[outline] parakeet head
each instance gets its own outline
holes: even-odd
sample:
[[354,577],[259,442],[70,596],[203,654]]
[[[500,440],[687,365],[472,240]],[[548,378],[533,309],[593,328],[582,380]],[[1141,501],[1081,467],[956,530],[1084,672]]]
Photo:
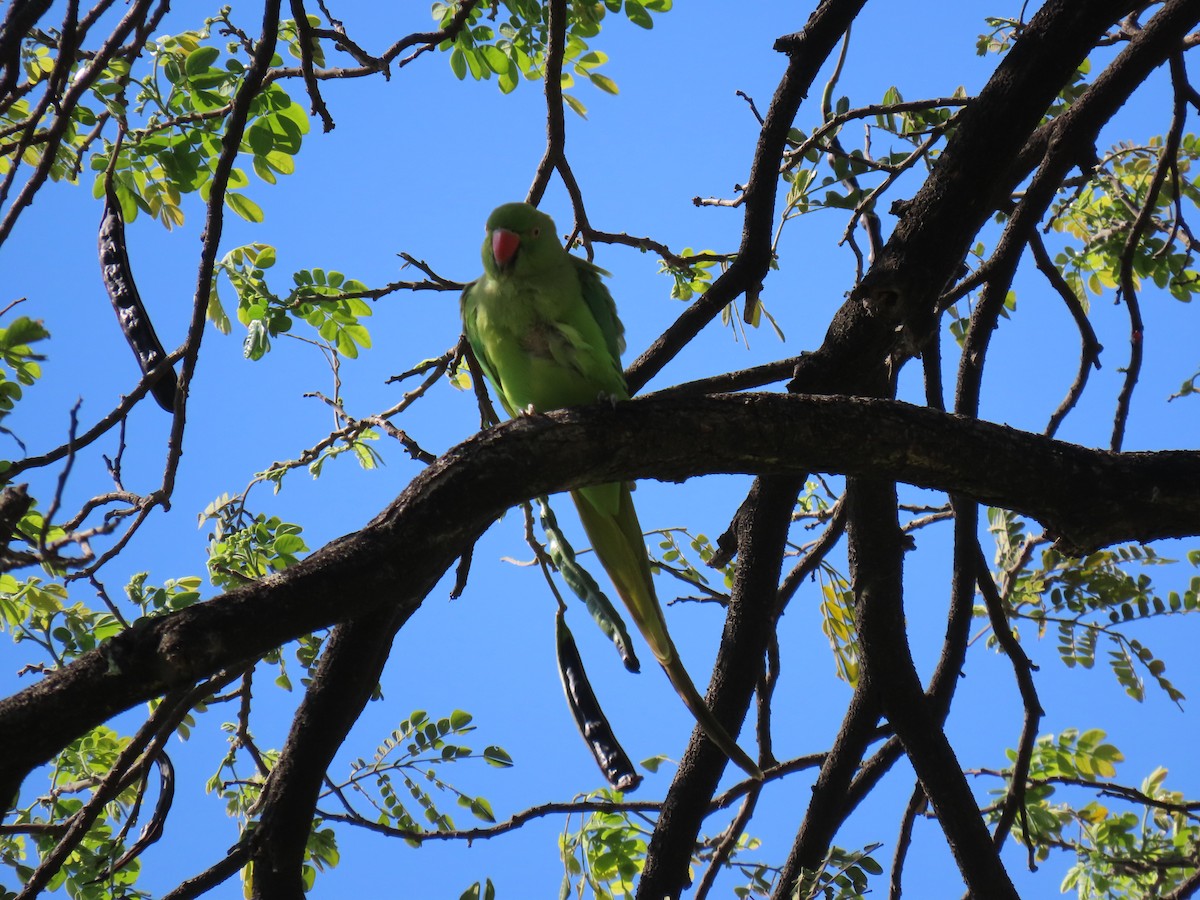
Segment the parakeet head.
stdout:
[[501,205],[492,212],[487,221],[486,236],[482,249],[482,258],[485,271],[495,277],[507,274],[529,275],[561,262],[563,250],[557,239],[555,225],[550,217],[527,203],[519,202]]

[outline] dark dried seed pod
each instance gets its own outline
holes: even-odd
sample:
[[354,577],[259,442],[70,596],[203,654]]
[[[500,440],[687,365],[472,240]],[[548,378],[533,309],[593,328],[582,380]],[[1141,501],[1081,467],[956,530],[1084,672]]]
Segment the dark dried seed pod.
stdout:
[[[126,250],[123,218],[120,205],[114,190],[110,185],[106,191],[104,211],[99,231],[98,244],[103,281],[127,341],[133,350],[142,373],[146,374],[165,359],[167,354],[157,336],[136,287]],[[169,368],[152,385],[151,392],[160,406],[168,412],[173,412],[177,381],[174,370]]]
[[159,796],[150,821],[143,829],[136,841],[128,848],[124,854],[107,868],[102,875],[87,883],[92,884],[105,880],[137,858],[150,846],[159,840],[162,835],[165,822],[173,804],[175,793],[175,771],[170,758],[165,751],[160,751],[153,761],[159,770],[160,780]]
[[578,728],[605,777],[613,787],[624,792],[634,791],[642,779],[619,743],[588,681],[579,652],[560,609],[556,618],[556,645],[559,670],[569,706]]

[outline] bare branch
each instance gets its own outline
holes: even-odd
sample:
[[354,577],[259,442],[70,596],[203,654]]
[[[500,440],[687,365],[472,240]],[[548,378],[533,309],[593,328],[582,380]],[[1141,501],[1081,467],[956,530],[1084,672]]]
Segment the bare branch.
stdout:
[[1187,117],[1186,95],[1182,86],[1186,81],[1186,73],[1181,55],[1175,53],[1170,60],[1172,79],[1175,86],[1173,116],[1160,158],[1148,188],[1146,198],[1130,228],[1120,259],[1120,297],[1125,303],[1130,318],[1130,360],[1125,370],[1125,378],[1118,399],[1110,448],[1117,452],[1121,449],[1133,391],[1140,374],[1144,350],[1144,326],[1137,294],[1133,266],[1133,257],[1148,226],[1162,186],[1176,158]]
[[314,73],[313,55],[315,40],[313,29],[307,18],[303,0],[290,0],[290,4],[301,54],[301,71],[311,102],[311,111],[321,119],[324,133],[334,130],[335,124],[320,93],[319,85]]

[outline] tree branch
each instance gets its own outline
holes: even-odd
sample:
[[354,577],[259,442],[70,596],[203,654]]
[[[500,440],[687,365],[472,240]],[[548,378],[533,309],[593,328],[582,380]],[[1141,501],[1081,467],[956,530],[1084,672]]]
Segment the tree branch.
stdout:
[[245,76],[235,95],[212,175],[191,317],[185,342],[178,382],[175,413],[169,438],[166,464],[159,502],[168,503],[173,491],[178,461],[182,454],[188,395],[202,340],[218,250],[223,229],[223,211],[227,187],[249,118],[251,106],[263,85],[277,44],[281,0],[268,0],[264,4],[261,34]]
[[[777,589],[792,509],[804,479],[804,475],[757,479],[749,506],[751,512],[738,524],[738,564],[722,640],[706,702],[731,735],[739,732],[763,666],[767,644],[774,630]],[[688,882],[691,855],[711,798],[728,760],[697,726],[671,785],[650,842],[637,896],[647,898],[678,897]]]
[[547,145],[526,198],[529,203],[535,206],[539,204],[549,183],[550,176],[560,162],[564,162],[565,126],[562,91],[562,66],[565,49],[566,19],[567,12],[565,0],[551,0],[547,5],[547,32],[545,56],[544,87],[547,116]]
[[260,822],[252,835],[253,897],[264,899],[303,895],[302,866],[320,788],[331,761],[377,686],[395,634],[416,609],[385,606],[337,627],[327,642],[318,669],[293,720],[291,731],[262,794]]
[[976,900],[1002,898],[1019,899],[994,847],[975,800],[933,708],[921,688],[907,643],[902,596],[903,546],[897,519],[895,485],[882,479],[848,479],[846,496],[851,574],[855,595],[855,609],[862,654],[862,678],[900,739],[940,823],[965,882]]
[[861,678],[853,695],[837,735],[812,788],[812,795],[792,847],[778,878],[774,897],[778,900],[790,900],[798,883],[806,871],[813,872],[819,868],[827,853],[837,831],[857,802],[847,802],[847,794],[867,747],[877,734],[876,724],[879,717],[878,704]]
[[821,68],[867,0],[823,0],[800,32],[777,39],[775,49],[788,55],[788,66],[767,111],[743,195],[745,206],[742,240],[734,261],[709,289],[631,364],[626,374],[631,393],[636,393],[730,302],[747,291],[758,289],[771,264],[771,236],[780,166],[794,118]]
[[1114,454],[892,401],[841,398],[745,394],[730,396],[633,401],[522,418],[491,428],[447,452],[415,478],[397,499],[359,532],[336,540],[288,570],[173,614],[143,621],[36,684],[0,702],[0,744],[10,749],[0,761],[0,796],[11,797],[29,770],[44,762],[78,734],[137,703],[259,655],[302,634],[357,617],[383,603],[414,609],[461,552],[504,510],[528,498],[590,484],[637,478],[681,479],[714,472],[749,472],[783,475],[816,471],[879,475],[925,487],[958,493],[1041,520],[1066,552],[1085,551],[1119,541],[1195,535],[1200,531],[1200,453],[1185,451]]
[[336,125],[321,95],[319,85],[314,73],[313,53],[315,40],[312,27],[308,20],[303,0],[290,0],[290,5],[296,30],[297,40],[301,54],[301,71],[310,100],[312,113],[319,116],[322,122],[323,131],[328,134]]
[[1125,302],[1130,320],[1130,360],[1125,370],[1125,378],[1119,395],[1110,447],[1116,452],[1121,449],[1133,391],[1140,374],[1144,350],[1144,326],[1135,282],[1134,256],[1153,214],[1159,194],[1168,173],[1177,164],[1178,152],[1187,116],[1186,94],[1184,88],[1186,73],[1181,55],[1177,53],[1171,57],[1171,71],[1174,90],[1173,116],[1158,163],[1146,192],[1146,198],[1130,227],[1120,258],[1119,298]]
[[[1082,5],[1066,0],[1050,0],[1035,15],[974,102],[958,114],[956,127],[929,178],[911,200],[884,249],[834,319],[822,347],[804,360],[807,365],[822,367],[831,357],[842,361],[841,370],[885,358],[899,342],[908,354],[920,351],[935,323],[938,296],[955,275],[973,236],[1027,172],[1017,163],[1049,105],[1106,28],[1136,5],[1130,0],[1100,0]],[[1060,118],[1067,119],[1075,108]]]

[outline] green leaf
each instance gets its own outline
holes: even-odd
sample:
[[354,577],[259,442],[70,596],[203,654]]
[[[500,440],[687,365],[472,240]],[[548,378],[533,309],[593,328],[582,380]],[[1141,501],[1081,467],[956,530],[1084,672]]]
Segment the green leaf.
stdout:
[[609,60],[607,54],[600,51],[590,51],[576,60],[576,64],[585,68],[589,68],[601,65]]
[[654,24],[652,18],[643,5],[639,0],[626,0],[625,5],[626,14],[630,21],[634,24],[645,29],[652,29]]
[[495,817],[490,804],[484,797],[477,797],[470,800],[468,805],[471,813],[481,820],[490,823],[495,823]]
[[264,120],[260,119],[253,122],[247,129],[245,137],[248,145],[255,155],[264,156],[274,148],[275,144],[273,132],[268,124]]
[[201,46],[189,53],[185,62],[184,70],[189,79],[207,72],[220,55],[220,49],[210,46]]
[[589,73],[588,76],[592,83],[605,92],[615,95],[619,93],[618,87],[614,81],[606,76],[598,73]]
[[512,92],[517,86],[519,82],[518,68],[510,62],[510,67],[500,74],[498,78],[498,85],[502,93],[507,94]]
[[646,758],[640,762],[641,766],[651,773],[657,773],[662,765],[668,758],[661,755]]
[[[295,163],[292,155],[279,150],[275,150],[268,153],[263,157],[255,157],[254,160],[257,172],[260,162],[276,173],[287,175],[293,174],[295,169]],[[274,183],[272,179],[265,179]]]
[[19,316],[10,323],[7,328],[0,329],[0,348],[6,351],[22,345],[26,345],[51,337],[42,322],[25,316]]
[[582,118],[587,118],[585,105],[572,95],[564,92],[562,96],[567,105]]
[[491,70],[497,74],[506,73],[509,69],[511,62],[508,57],[500,48],[493,44],[489,44],[484,46],[481,50],[484,61]]
[[501,768],[507,768],[513,765],[510,755],[501,747],[492,745],[485,747],[483,752],[484,758],[487,763],[493,766]]
[[478,50],[474,50],[464,51],[464,56],[469,73],[474,80],[485,80],[489,79],[491,75],[491,71],[486,65],[482,58],[482,53]]
[[244,195],[233,192],[228,192],[225,197],[226,204],[243,219],[253,223],[260,223],[265,219],[262,210],[256,203]]
[[275,538],[272,546],[275,553],[291,555],[307,551],[307,547],[302,538],[294,534],[282,534]]
[[450,65],[453,73],[458,80],[464,80],[467,73],[467,65],[464,53],[461,48],[457,47],[452,51],[450,58]]

